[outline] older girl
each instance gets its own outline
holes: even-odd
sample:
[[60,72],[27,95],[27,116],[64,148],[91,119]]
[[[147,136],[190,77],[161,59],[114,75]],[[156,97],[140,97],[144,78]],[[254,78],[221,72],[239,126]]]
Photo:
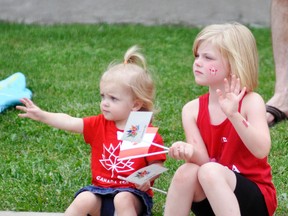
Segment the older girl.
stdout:
[[174,176],[168,193],[165,211],[166,216],[174,216],[189,215],[190,209],[197,215],[206,216],[214,215],[225,216],[238,216],[273,215],[277,205],[275,188],[272,182],[271,169],[267,159],[271,145],[269,130],[266,120],[265,104],[260,95],[254,92],[257,85],[258,73],[258,59],[255,39],[248,28],[238,23],[213,25],[208,26],[201,31],[196,38],[193,47],[194,60],[193,69],[196,84],[208,86],[209,92],[189,102],[183,107],[182,120],[187,142],[175,142],[170,149],[169,155],[176,159],[185,159],[186,163],[179,167]]

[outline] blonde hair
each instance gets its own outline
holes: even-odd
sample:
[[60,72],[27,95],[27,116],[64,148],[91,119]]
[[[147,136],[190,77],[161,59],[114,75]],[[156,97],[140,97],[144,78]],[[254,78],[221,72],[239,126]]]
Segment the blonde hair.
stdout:
[[110,64],[107,69],[103,74],[101,78],[100,82],[112,82],[122,84],[130,88],[134,99],[137,99],[143,102],[143,105],[139,111],[154,111],[154,106],[155,88],[154,83],[150,74],[146,66],[146,62],[145,58],[141,52],[139,47],[135,45],[129,48],[124,55],[124,59],[123,63],[115,64]]
[[219,50],[223,58],[226,58],[230,67],[231,75],[234,74],[240,78],[241,87],[246,87],[248,92],[253,90],[257,87],[258,83],[258,56],[256,42],[254,37],[252,33],[248,28],[241,24],[237,23],[228,23],[224,24],[218,24],[210,25],[204,28],[197,36],[194,42],[193,47],[193,51],[194,57],[201,43],[205,42],[209,42]]

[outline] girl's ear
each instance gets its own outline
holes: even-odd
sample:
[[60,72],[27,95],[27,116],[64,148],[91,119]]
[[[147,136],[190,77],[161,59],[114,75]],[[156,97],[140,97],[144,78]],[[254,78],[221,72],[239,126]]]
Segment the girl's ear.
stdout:
[[141,109],[143,105],[143,101],[142,101],[138,99],[137,98],[134,102],[134,104],[132,108],[132,111],[137,111]]

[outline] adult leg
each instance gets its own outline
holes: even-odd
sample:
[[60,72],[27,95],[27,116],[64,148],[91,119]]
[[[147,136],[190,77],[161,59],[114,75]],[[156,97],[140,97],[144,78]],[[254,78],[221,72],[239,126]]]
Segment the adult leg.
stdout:
[[[272,0],[271,7],[271,24],[272,38],[273,50],[275,66],[275,76],[276,78],[274,95],[266,104],[278,109],[283,112],[287,117],[288,115],[288,55],[288,24],[287,26],[288,20],[288,0]],[[274,120],[274,116],[267,112],[267,118],[268,124]]]
[[120,192],[114,197],[114,201],[115,211],[117,216],[136,216],[140,214],[143,210],[143,205],[141,201],[137,196],[130,192]]
[[228,216],[232,216],[230,215],[236,216],[241,215],[239,206],[238,201],[234,193],[236,186],[236,176],[232,171],[225,167],[217,163],[211,163],[207,163],[203,165],[199,168],[198,174],[198,178],[201,185],[208,200],[215,214],[215,215]]
[[84,191],[78,195],[70,205],[65,212],[65,216],[85,216],[89,215],[94,216],[100,216],[101,202],[101,198],[98,196],[88,191]]
[[185,163],[177,169],[174,175],[171,183],[169,188],[166,200],[164,216],[174,216],[176,215],[179,216],[185,216],[189,215],[193,200],[194,201],[198,202],[205,199],[205,195],[199,183],[197,178],[199,166],[191,163]]

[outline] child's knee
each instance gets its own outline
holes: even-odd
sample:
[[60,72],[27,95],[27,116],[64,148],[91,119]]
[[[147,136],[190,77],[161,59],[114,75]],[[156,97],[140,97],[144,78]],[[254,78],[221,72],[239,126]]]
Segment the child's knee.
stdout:
[[220,178],[221,178],[221,169],[223,169],[223,166],[217,163],[211,162],[209,163],[204,164],[199,168],[198,175],[198,179],[201,185],[202,184],[212,184],[218,181],[216,180]]
[[94,214],[100,212],[101,206],[101,198],[90,192],[86,191],[81,193],[73,200],[73,201],[67,209],[65,213],[65,215],[77,215],[73,213],[79,213],[87,212],[87,214]]
[[121,213],[122,214],[126,213],[130,215],[131,213],[135,213],[136,212],[137,214],[141,212],[142,210],[142,204],[140,200],[137,196],[130,192],[120,192],[114,197],[114,201],[115,212]]
[[200,167],[196,165],[191,163],[186,163],[182,165],[176,170],[176,171],[173,178],[173,182],[176,183],[182,184],[188,181],[187,180],[187,179],[192,180],[197,178],[197,173],[199,168]]
[[127,192],[121,192],[116,195],[115,196],[113,200],[115,208],[119,207],[120,206],[125,206],[125,203],[131,204],[133,201],[133,199],[135,195],[131,194],[133,193]]

